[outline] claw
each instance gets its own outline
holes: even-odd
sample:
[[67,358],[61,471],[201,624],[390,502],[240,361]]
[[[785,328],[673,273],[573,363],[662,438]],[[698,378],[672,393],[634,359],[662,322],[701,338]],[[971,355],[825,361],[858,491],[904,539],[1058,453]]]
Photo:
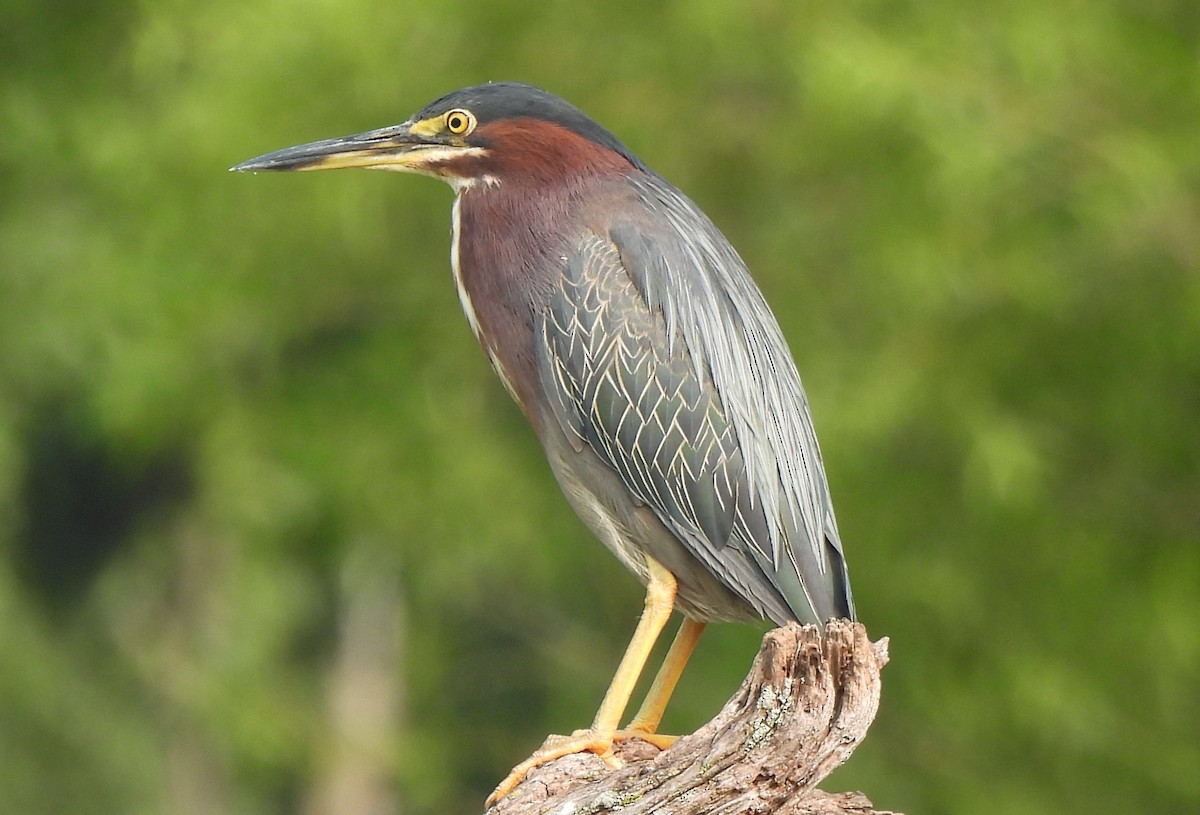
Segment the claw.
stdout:
[[618,769],[623,765],[616,757],[612,748],[615,733],[602,733],[592,730],[578,730],[569,736],[553,735],[547,738],[543,745],[528,758],[512,769],[508,775],[493,791],[488,797],[485,803],[489,808],[512,792],[532,769],[565,756],[577,753],[590,752],[596,755],[612,769]]
[[664,735],[629,729],[605,733],[589,729],[575,731],[569,736],[551,735],[535,753],[512,769],[508,775],[487,798],[485,804],[489,808],[514,791],[531,770],[560,758],[577,753],[592,752],[612,770],[621,769],[625,764],[614,754],[613,747],[614,742],[636,739],[644,740],[663,751],[677,740],[677,736]]

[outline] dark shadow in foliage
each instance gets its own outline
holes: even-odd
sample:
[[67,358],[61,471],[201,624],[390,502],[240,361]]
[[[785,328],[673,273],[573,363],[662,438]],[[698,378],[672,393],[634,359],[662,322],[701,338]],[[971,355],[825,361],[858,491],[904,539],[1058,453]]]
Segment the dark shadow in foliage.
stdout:
[[26,423],[26,467],[20,495],[23,529],[16,542],[16,559],[24,580],[52,613],[68,611],[84,595],[104,565],[109,562],[140,524],[187,500],[194,488],[191,458],[180,443],[148,451],[124,449],[119,440],[106,437],[77,401],[59,396],[43,402]]

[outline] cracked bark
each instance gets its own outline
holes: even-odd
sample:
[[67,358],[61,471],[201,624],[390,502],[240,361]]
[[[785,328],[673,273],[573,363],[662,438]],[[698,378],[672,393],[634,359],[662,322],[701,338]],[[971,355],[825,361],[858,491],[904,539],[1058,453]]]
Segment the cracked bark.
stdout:
[[794,624],[768,632],[744,683],[714,719],[662,752],[640,740],[621,743],[614,748],[626,766],[612,771],[592,754],[571,755],[534,769],[516,789],[489,810],[487,815],[584,815],[619,810],[625,815],[716,815],[771,812],[781,815],[882,815],[861,792],[826,793],[815,786],[845,760],[865,737],[879,705],[880,671],[888,660],[887,639],[872,644],[862,624],[833,620],[822,637],[817,627]]

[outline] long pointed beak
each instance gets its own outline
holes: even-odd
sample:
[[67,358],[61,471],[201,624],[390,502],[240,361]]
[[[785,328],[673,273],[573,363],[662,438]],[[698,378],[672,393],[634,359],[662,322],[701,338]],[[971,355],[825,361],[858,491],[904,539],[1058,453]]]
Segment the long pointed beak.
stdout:
[[445,158],[448,154],[472,149],[445,144],[413,133],[411,121],[402,124],[353,135],[317,141],[272,152],[244,161],[230,168],[231,171],[301,171],[359,167],[386,169],[414,172],[423,172],[432,158]]

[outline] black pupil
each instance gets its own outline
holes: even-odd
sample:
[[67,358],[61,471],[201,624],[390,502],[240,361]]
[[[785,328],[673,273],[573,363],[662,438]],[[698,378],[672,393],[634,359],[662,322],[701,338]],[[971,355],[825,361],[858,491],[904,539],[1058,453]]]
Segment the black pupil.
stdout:
[[451,116],[449,123],[451,129],[457,131],[465,128],[465,117],[459,114],[455,114]]

